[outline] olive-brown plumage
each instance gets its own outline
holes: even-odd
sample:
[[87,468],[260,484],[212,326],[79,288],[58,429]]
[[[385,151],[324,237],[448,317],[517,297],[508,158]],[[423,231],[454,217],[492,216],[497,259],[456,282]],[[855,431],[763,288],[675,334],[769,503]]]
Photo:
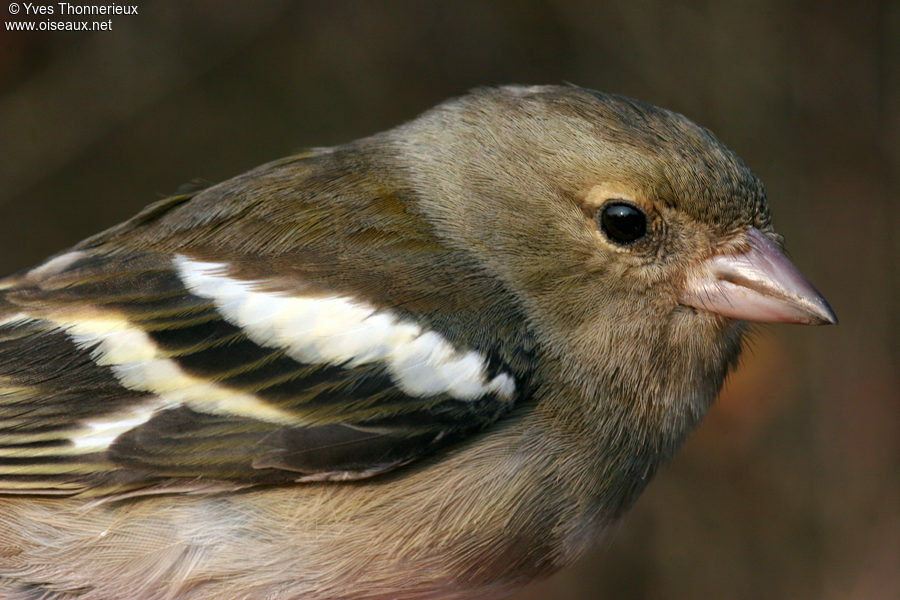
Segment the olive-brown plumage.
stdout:
[[653,475],[701,420],[739,354],[744,320],[820,323],[836,321],[824,300],[781,254],[762,185],[741,160],[711,134],[680,115],[621,97],[570,87],[485,88],[443,104],[403,126],[356,142],[276,161],[202,191],[168,199],[28,271],[0,280],[0,520],[0,598],[73,600],[234,598],[288,600],[498,598],[571,562],[628,509]]

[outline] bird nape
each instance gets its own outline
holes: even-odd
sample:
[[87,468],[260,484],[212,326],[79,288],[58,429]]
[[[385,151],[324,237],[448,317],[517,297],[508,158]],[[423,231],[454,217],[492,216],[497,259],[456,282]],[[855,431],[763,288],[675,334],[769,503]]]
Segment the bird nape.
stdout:
[[620,517],[704,415],[736,361],[746,321],[820,324],[837,322],[827,303],[782,253],[762,184],[742,161],[709,132],[678,114],[626,98],[567,86],[479,88],[382,134],[272,162],[212,187],[159,202],[132,218],[0,283],[0,590],[0,597],[81,600],[237,598],[330,600],[497,598],[565,566]]

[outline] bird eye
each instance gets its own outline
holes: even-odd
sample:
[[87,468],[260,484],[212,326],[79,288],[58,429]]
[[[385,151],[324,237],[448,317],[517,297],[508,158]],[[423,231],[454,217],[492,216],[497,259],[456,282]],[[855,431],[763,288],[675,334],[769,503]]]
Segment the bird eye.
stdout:
[[609,240],[618,245],[626,246],[635,243],[647,234],[647,222],[645,214],[639,209],[633,205],[622,201],[612,201],[602,207],[598,219],[600,228]]

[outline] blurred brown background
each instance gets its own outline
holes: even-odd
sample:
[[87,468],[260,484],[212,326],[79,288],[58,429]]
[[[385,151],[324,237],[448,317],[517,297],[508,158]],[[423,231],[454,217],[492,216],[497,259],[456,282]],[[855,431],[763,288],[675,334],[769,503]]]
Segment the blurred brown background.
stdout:
[[[0,33],[0,273],[21,268],[124,218],[196,177],[214,182],[307,146],[336,144],[395,125],[447,97],[484,83],[570,83],[629,95],[682,112],[712,129],[745,159],[767,184],[775,218],[796,263],[830,300],[842,323],[830,328],[764,327],[716,407],[676,460],[651,485],[614,539],[573,567],[517,596],[518,600],[621,598],[660,599],[883,599],[900,597],[900,424],[897,363],[897,169],[900,156],[900,3],[864,1],[850,3],[729,0],[606,3],[589,0],[497,2],[357,2],[217,1],[167,2],[133,0],[141,14],[113,17],[112,33]],[[0,16],[11,21],[4,0]]]

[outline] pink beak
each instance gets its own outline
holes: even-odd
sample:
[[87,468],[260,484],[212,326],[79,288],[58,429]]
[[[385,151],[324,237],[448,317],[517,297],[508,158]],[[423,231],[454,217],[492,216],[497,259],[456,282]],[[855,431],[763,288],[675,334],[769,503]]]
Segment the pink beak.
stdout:
[[750,227],[745,233],[751,249],[742,254],[716,254],[703,262],[697,272],[688,279],[678,301],[682,304],[737,319],[755,321],[822,325],[837,323],[837,318],[825,299],[785,256],[772,241],[756,228]]

